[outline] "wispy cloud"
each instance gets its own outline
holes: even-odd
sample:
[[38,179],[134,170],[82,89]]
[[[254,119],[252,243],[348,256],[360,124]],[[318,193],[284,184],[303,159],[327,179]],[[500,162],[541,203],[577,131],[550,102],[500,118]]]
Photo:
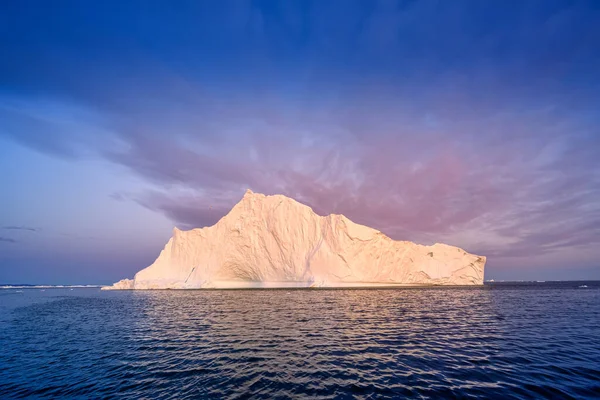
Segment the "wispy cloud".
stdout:
[[3,237],[0,237],[0,242],[9,243],[16,243],[17,241],[15,239]]
[[[600,245],[600,208],[595,200],[600,196],[599,169],[594,160],[595,136],[584,134],[591,126],[577,128],[578,122],[569,116],[553,116],[551,112],[517,113],[518,105],[496,110],[481,110],[478,116],[434,109],[440,125],[434,130],[410,116],[395,116],[385,109],[390,104],[386,101],[380,104],[362,105],[362,114],[350,115],[332,110],[324,132],[340,131],[342,127],[351,127],[337,135],[319,136],[319,122],[307,112],[298,119],[285,119],[283,110],[273,105],[267,116],[262,115],[266,129],[238,138],[234,146],[226,136],[219,142],[209,144],[210,154],[202,152],[203,142],[200,138],[191,145],[178,143],[177,136],[147,140],[141,137],[126,138],[130,145],[127,150],[109,158],[169,190],[138,194],[131,199],[146,207],[162,213],[183,227],[211,225],[238,200],[246,187],[265,193],[282,193],[309,204],[320,214],[343,213],[357,222],[376,227],[394,238],[426,242],[445,241],[496,257],[518,257]],[[232,109],[230,121],[240,120]],[[564,130],[556,132],[555,126],[562,126]]]
[[30,231],[34,232],[38,231],[36,228],[24,226],[3,226],[2,229],[7,230],[13,230]]

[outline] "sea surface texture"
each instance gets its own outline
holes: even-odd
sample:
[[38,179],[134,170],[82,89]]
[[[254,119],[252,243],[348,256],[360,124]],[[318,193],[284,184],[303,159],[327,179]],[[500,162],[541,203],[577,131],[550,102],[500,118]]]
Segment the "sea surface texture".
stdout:
[[600,398],[600,282],[569,282],[565,283],[493,284],[480,288],[453,288],[409,289],[151,291],[101,292],[98,288],[22,289],[0,289],[0,398],[178,398],[236,399],[241,398],[375,398]]

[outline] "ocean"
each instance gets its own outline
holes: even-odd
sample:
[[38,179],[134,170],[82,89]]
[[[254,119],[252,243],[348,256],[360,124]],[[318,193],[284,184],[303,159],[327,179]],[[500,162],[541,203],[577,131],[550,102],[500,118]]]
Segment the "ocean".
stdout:
[[489,283],[481,288],[321,289],[152,291],[101,291],[97,288],[0,288],[0,398],[140,399],[145,398],[283,399],[480,398],[516,399],[525,398],[600,398],[600,282],[527,282],[519,283]]

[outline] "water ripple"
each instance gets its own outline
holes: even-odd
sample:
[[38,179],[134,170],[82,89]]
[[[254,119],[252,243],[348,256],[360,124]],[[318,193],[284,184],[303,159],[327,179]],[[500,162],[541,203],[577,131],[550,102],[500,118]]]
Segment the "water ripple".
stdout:
[[0,398],[199,398],[383,398],[587,398],[600,397],[600,288],[588,283],[588,291],[556,285],[536,286],[495,286],[478,289],[162,291],[147,292],[101,292],[96,289],[56,290],[3,293],[0,309]]

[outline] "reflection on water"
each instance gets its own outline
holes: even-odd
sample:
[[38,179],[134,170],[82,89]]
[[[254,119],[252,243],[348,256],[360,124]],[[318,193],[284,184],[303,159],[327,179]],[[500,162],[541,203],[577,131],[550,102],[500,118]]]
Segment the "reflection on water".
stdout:
[[600,289],[592,284],[586,291],[552,285],[532,289],[524,286],[488,287],[483,289],[291,290],[101,292],[97,289],[55,290],[0,293],[0,397],[152,397],[271,398],[381,398],[412,397],[428,398],[473,396],[511,398],[559,398],[600,396]]

